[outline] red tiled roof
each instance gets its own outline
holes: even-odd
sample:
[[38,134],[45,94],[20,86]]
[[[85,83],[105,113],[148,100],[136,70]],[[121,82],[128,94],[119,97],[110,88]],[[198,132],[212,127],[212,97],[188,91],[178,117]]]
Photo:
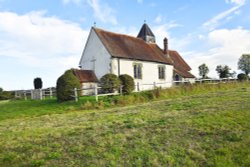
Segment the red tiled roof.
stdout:
[[174,69],[174,72],[181,76],[185,78],[195,78],[194,74],[193,76],[189,71],[182,71],[184,70],[180,71],[176,69]]
[[76,77],[80,80],[80,83],[89,82],[97,82],[98,80],[95,74],[92,70],[82,70],[74,69],[73,72]]
[[138,60],[156,62],[167,64],[174,65],[175,72],[182,76],[182,77],[189,78],[195,78],[195,76],[190,73],[191,68],[190,67],[183,59],[179,54],[177,51],[169,50],[169,57],[166,56],[163,51],[157,44],[153,43],[146,43],[144,40],[130,36],[106,31],[98,28],[93,28],[96,33],[112,57],[123,58],[127,59]]
[[156,44],[151,44],[147,43],[141,39],[126,35],[114,33],[102,30],[103,29],[93,28],[100,39],[108,51],[111,55],[113,57],[121,58],[138,60],[156,62],[167,64],[171,64],[172,66],[172,62],[171,59],[166,57],[161,50]]
[[174,68],[175,72],[183,77],[188,78],[194,78],[196,77],[189,72],[191,70],[190,66],[186,63],[177,51],[169,50],[169,55],[170,57],[173,61]]

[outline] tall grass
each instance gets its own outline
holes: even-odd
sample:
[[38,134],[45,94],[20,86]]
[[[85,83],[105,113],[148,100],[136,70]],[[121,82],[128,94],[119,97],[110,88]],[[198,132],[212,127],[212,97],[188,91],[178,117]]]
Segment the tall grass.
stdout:
[[246,83],[242,83],[232,82],[234,83],[230,83],[210,84],[203,84],[185,85],[177,87],[167,88],[165,89],[157,88],[153,90],[148,91],[144,91],[125,96],[119,96],[111,99],[111,102],[113,99],[114,104],[124,106],[124,105],[135,104],[145,102],[149,102],[153,100],[170,99],[176,98],[184,96],[188,96],[207,93],[211,92],[215,92],[224,90],[228,90],[234,88],[249,86],[250,84],[245,82]]
[[154,90],[138,92],[133,93],[129,95],[119,96],[114,96],[100,97],[98,102],[95,101],[95,97],[80,97],[79,102],[72,101],[60,103],[55,99],[47,99],[39,101],[31,100],[24,100],[4,101],[0,103],[0,120],[8,119],[12,118],[29,117],[45,115],[67,113],[67,112],[100,109],[105,109],[117,107],[144,103],[153,101],[169,99],[177,98],[185,96],[189,96],[206,93],[232,89],[233,88],[245,87],[250,85],[249,83],[224,83],[219,84],[203,84],[187,85],[176,87],[169,88],[165,89],[158,88]]
[[[104,99],[98,103],[94,103],[90,100],[86,101],[61,103],[55,101],[16,101],[23,104],[18,111],[25,110],[24,105],[32,114],[45,112],[47,110],[59,112],[68,108],[68,113],[46,115],[26,118],[20,115],[14,119],[0,120],[0,167],[31,166],[171,166],[200,166],[204,167],[217,166],[250,166],[249,154],[250,122],[249,101],[250,85],[230,85],[204,86],[198,85],[167,89],[159,89],[137,93],[127,96],[117,96]],[[102,110],[88,110],[82,111],[84,107],[96,108],[107,105],[114,107],[120,104],[125,106]],[[153,102],[128,106],[128,104],[141,103],[149,101]],[[1,110],[5,104],[11,104],[12,102],[1,103]],[[38,107],[32,106],[31,102]]]

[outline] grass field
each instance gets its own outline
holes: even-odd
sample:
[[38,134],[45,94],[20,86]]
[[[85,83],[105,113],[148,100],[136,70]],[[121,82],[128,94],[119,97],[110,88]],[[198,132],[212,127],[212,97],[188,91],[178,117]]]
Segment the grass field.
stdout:
[[81,103],[68,102],[58,104],[55,100],[35,101],[6,101],[0,103],[0,166],[8,167],[11,166],[233,166],[250,166],[250,86],[246,84],[239,85],[226,89],[221,88],[216,90],[206,91],[175,96],[174,98],[160,98],[148,103],[144,103],[133,105],[126,105],[122,107],[114,107],[96,110],[82,110]]

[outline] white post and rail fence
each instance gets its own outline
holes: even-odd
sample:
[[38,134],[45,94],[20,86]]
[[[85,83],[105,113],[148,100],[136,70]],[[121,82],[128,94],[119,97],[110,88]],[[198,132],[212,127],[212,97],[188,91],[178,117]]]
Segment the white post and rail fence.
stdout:
[[112,93],[100,93],[101,91],[97,91],[101,89],[101,90],[104,88],[102,87],[94,86],[96,87],[88,88],[82,88],[80,89],[74,88],[73,92],[75,92],[72,94],[75,94],[71,97],[74,97],[75,101],[78,102],[81,92],[85,90],[89,90],[87,91],[91,90],[95,93],[91,95],[82,95],[85,96],[95,96],[95,99],[97,103],[98,101],[98,97],[103,96],[121,95],[122,95],[122,86],[119,87],[119,91],[115,91]]
[[[118,88],[120,89],[119,91],[115,91],[112,93],[101,91],[105,88],[96,85],[96,86],[88,88],[83,88],[79,89],[75,88],[72,92],[72,96],[75,100],[76,102],[78,101],[80,96],[95,96],[95,100],[98,101],[98,97],[102,96],[121,95],[122,93],[122,87]],[[48,96],[50,99],[56,96],[56,92],[55,88],[49,88],[45,89],[25,90],[21,90],[15,91],[15,98],[21,98],[26,100],[29,99],[37,99],[39,100],[46,99]],[[188,81],[175,81],[171,82],[167,82],[157,83],[155,82],[146,84],[142,84],[138,82],[135,83],[135,90],[136,92],[145,90],[154,89],[161,87],[162,88],[166,88],[172,86],[179,86],[187,84],[193,84]],[[200,84],[216,84],[220,83],[237,82],[237,79],[233,79],[223,78],[221,79],[198,79],[193,83]],[[92,92],[92,93],[85,95],[84,95],[83,91],[88,91]]]
[[41,89],[25,90],[21,90],[15,91],[15,98],[24,98],[25,100],[30,99],[39,100],[46,99],[48,96],[51,100],[52,99],[54,95],[55,97],[56,91],[51,88],[46,88],[48,89]]

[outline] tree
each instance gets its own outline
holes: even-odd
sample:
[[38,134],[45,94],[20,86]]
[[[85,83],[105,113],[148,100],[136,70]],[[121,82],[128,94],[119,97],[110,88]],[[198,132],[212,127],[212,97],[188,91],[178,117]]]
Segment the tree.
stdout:
[[100,80],[100,85],[105,93],[112,93],[116,90],[118,90],[121,85],[121,83],[118,77],[114,74],[105,74]]
[[238,80],[241,81],[247,80],[248,76],[246,74],[242,73],[241,73],[237,75]]
[[209,71],[209,69],[205,63],[203,64],[198,67],[199,71],[199,75],[204,79],[207,78],[207,75]]
[[34,79],[34,88],[37,89],[41,89],[42,87],[42,79],[38,77]]
[[226,78],[231,77],[234,75],[234,71],[233,73],[230,73],[231,68],[229,66],[225,65],[218,65],[216,68],[217,73],[218,73],[220,78]]
[[246,72],[244,73],[248,76],[250,72],[250,54],[243,54],[240,58],[238,62],[238,69],[242,70],[244,72]]
[[67,70],[63,75],[58,78],[57,83],[56,89],[57,95],[57,100],[60,101],[65,101],[72,100],[74,99],[73,94],[73,92],[74,88],[78,88],[78,90],[81,86],[80,82],[77,77],[73,74],[73,69],[69,69],[71,70]]
[[120,75],[119,78],[121,82],[122,86],[122,92],[125,94],[129,94],[134,90],[135,86],[134,80],[130,75],[124,74],[122,75]]
[[11,92],[5,91],[0,87],[0,100],[5,100],[13,98],[11,94]]

